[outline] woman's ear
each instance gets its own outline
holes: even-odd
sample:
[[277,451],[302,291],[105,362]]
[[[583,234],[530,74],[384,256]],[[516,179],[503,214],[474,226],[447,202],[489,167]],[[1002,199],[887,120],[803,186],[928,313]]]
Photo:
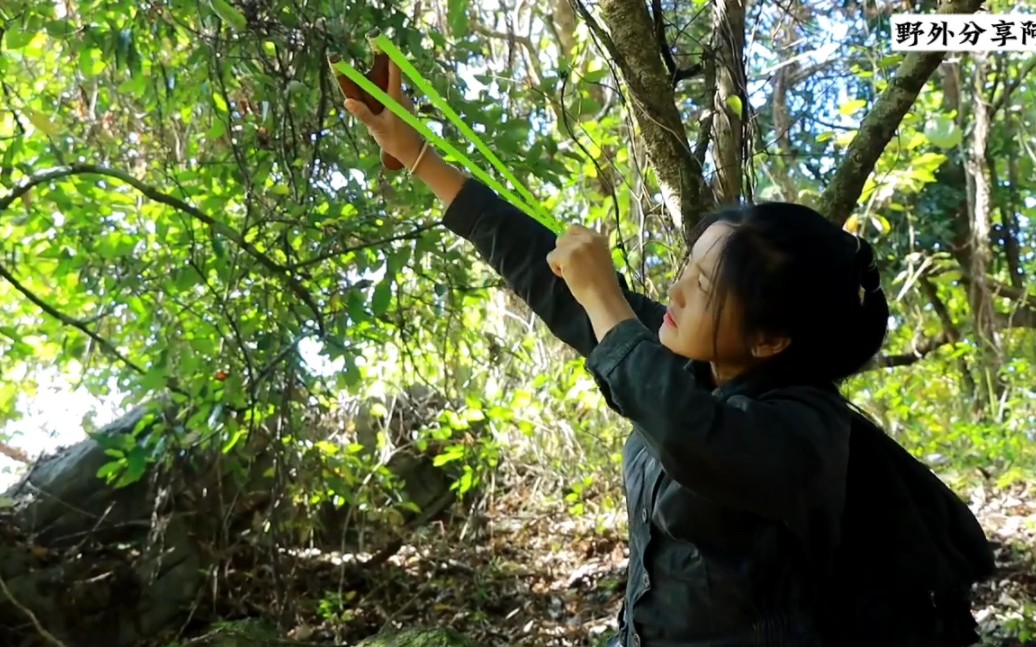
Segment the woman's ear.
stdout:
[[753,345],[751,349],[752,356],[757,359],[767,359],[775,356],[782,352],[789,346],[791,342],[790,338],[781,336],[760,336]]

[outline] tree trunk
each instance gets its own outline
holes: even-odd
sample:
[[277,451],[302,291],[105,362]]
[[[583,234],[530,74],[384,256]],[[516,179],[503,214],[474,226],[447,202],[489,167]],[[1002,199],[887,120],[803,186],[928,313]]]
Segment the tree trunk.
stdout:
[[742,0],[716,0],[713,4],[713,47],[716,58],[716,88],[714,103],[713,137],[714,141],[713,158],[716,169],[716,180],[713,187],[717,201],[723,204],[736,204],[741,198],[743,191],[744,134],[747,114],[749,108],[744,60],[745,20],[745,8]]
[[[773,78],[771,101],[772,131],[760,133],[759,140],[764,149],[772,144],[776,147],[777,159],[768,165],[770,174],[784,201],[796,202],[800,196],[790,170],[797,161],[797,155],[789,134],[794,124],[788,108],[788,95],[797,84],[809,78],[818,67],[829,64],[825,62],[804,70],[800,64],[796,45],[800,39],[799,25],[808,21],[809,13],[799,0],[794,0],[788,7],[788,16],[783,20],[779,33],[779,42],[785,62],[781,64]],[[771,132],[774,141],[767,141]]]
[[[985,280],[992,260],[991,239],[992,227],[991,223],[990,184],[987,174],[988,164],[986,155],[990,123],[985,84],[988,69],[986,56],[977,52],[972,57],[974,63],[972,109],[973,113],[971,139],[966,164],[968,176],[969,255],[968,271],[973,280],[967,282],[969,304],[978,341],[982,350],[982,365],[987,371],[982,382],[989,385],[991,394],[998,397],[1002,392],[1000,373],[1002,362],[1001,342],[992,294]],[[990,408],[996,405],[980,393],[976,399]]]
[[[692,153],[681,115],[676,105],[671,78],[661,57],[653,23],[646,4],[641,0],[604,0],[600,5],[604,21],[608,28],[608,34],[599,34],[622,72],[629,90],[633,115],[650,161],[656,172],[665,205],[674,224],[684,232],[693,227],[710,208],[713,200],[703,176],[702,162]],[[583,19],[594,20],[587,13]]]

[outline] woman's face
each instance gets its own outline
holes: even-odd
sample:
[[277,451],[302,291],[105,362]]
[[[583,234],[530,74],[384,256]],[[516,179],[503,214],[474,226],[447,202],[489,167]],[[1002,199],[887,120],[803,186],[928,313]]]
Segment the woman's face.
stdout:
[[[715,286],[713,279],[726,243],[735,226],[722,222],[716,222],[707,228],[693,246],[688,264],[682,274],[669,290],[670,301],[667,316],[659,331],[660,342],[676,354],[694,360],[712,363],[717,376],[732,377],[745,368],[753,357],[745,347],[741,331],[738,305],[730,295],[725,299],[713,298]],[[716,312],[721,306],[722,312],[717,327]]]

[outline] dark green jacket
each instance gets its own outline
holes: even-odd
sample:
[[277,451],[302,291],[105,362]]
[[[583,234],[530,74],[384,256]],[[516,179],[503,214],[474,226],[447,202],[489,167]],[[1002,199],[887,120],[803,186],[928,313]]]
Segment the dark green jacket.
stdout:
[[445,214],[444,225],[469,241],[558,338],[583,355],[609,406],[634,424],[625,448],[623,466],[629,521],[629,562],[626,594],[620,618],[620,641],[631,647],[737,647],[754,645],[810,647],[825,644],[820,637],[826,583],[833,577],[843,524],[853,413],[834,387],[770,386],[741,382],[714,389],[707,367],[679,357],[660,344],[657,335],[666,307],[623,287],[637,318],[619,324],[598,343],[587,315],[544,259],[555,246],[557,235],[502,200],[481,183],[470,179]]

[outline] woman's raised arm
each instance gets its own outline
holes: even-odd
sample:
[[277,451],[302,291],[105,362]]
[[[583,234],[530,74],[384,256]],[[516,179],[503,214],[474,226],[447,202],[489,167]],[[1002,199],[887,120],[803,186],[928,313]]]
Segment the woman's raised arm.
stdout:
[[[447,208],[443,221],[444,225],[473,244],[480,256],[492,267],[547,325],[557,337],[586,357],[598,343],[589,319],[582,307],[572,296],[565,282],[551,271],[545,257],[555,248],[557,237],[553,232],[506,201],[489,188],[447,163],[433,150],[424,144],[416,131],[388,109],[374,115],[361,101],[348,100],[345,107],[365,125],[384,153],[402,162],[414,177],[425,183]],[[620,274],[619,280],[628,301],[640,320],[655,332],[661,326],[665,310],[664,306],[629,290]],[[412,104],[401,90],[400,71],[391,63],[387,91],[393,98],[412,111]]]

